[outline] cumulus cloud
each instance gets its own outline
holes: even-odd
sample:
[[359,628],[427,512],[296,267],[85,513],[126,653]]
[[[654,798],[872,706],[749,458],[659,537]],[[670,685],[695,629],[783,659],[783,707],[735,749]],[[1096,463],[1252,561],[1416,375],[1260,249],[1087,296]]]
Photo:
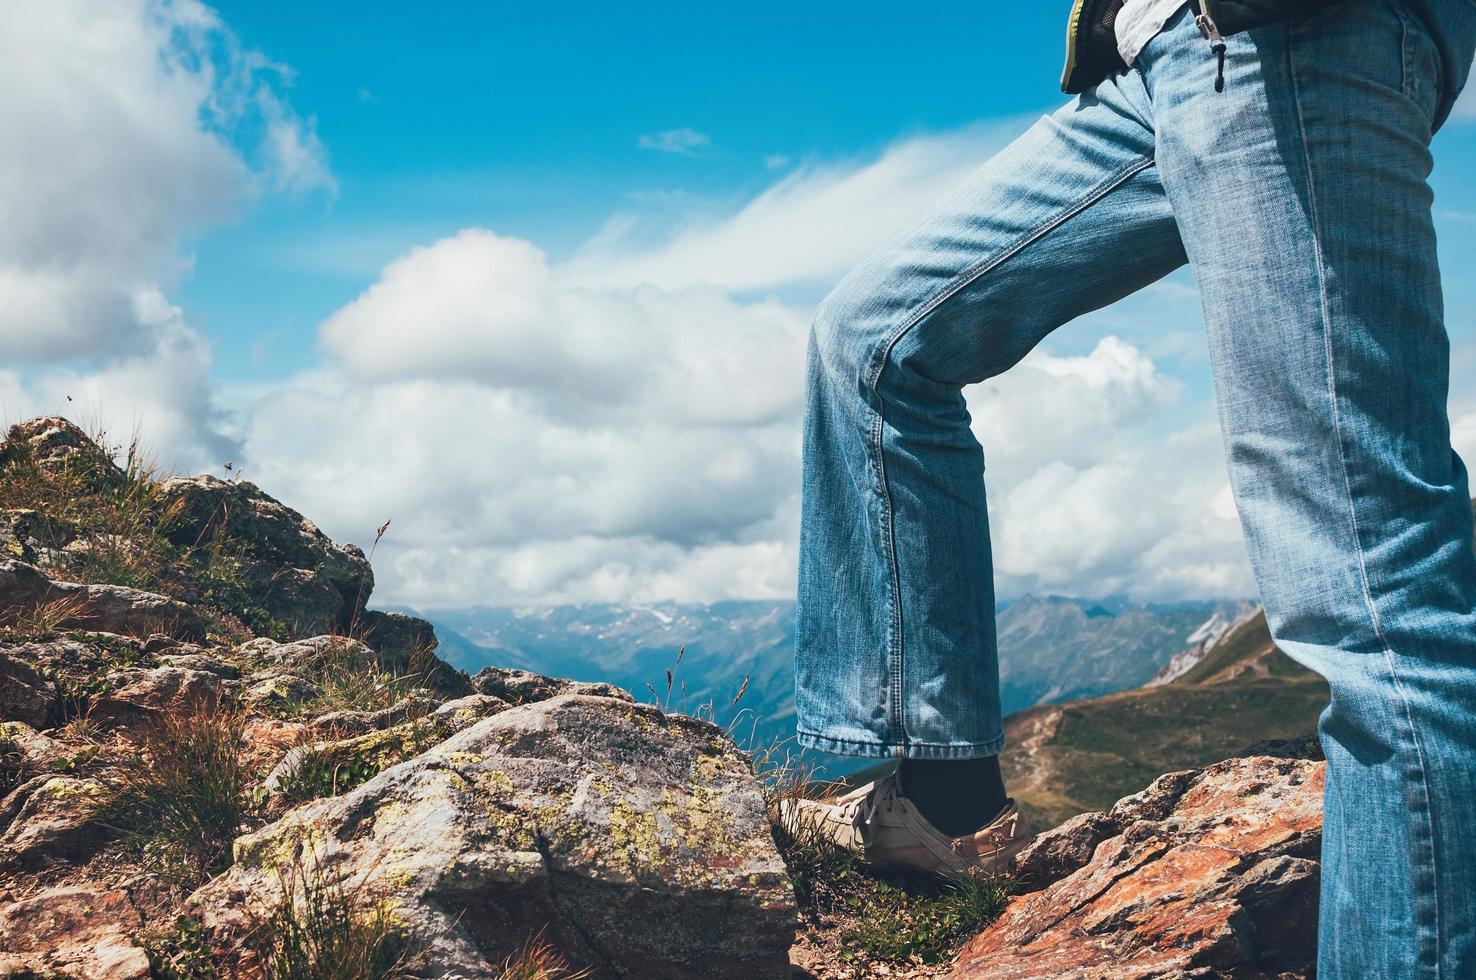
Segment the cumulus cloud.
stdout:
[[589,287],[565,281],[532,243],[470,228],[390,262],[376,283],[322,324],[323,367],[283,385],[237,395],[249,476],[351,539],[393,516],[395,532],[377,554],[384,588],[403,601],[427,608],[478,603],[783,594],[792,589],[794,500],[798,483],[798,429],[806,314],[773,300],[739,303],[721,290]]
[[33,411],[55,411],[66,395],[91,404],[99,422],[115,429],[143,425],[150,440],[181,460],[193,460],[220,447],[209,387],[209,347],[166,298],[190,269],[181,243],[263,190],[320,188],[331,184],[324,153],[310,122],[297,117],[284,95],[291,71],[243,48],[210,8],[191,0],[27,0],[0,6],[0,119],[4,119],[6,148],[0,159],[0,359],[9,369],[2,383],[9,418]]
[[709,135],[687,127],[640,135],[637,143],[641,148],[679,155],[692,156],[711,146],[711,139]]
[[[313,514],[334,534],[363,539],[390,516],[395,529],[377,555],[382,592],[419,608],[582,601],[695,600],[792,596],[797,542],[803,346],[810,310],[771,299],[740,300],[713,286],[594,285],[554,265],[530,242],[472,228],[410,252],[386,266],[376,282],[321,325],[324,367],[241,401],[249,476]],[[1177,596],[1245,593],[1248,583],[1233,516],[1217,503],[1224,491],[1212,428],[1174,436],[1185,479],[1164,479],[1161,437],[1150,430],[1184,410],[1182,387],[1135,346],[1109,335],[1080,357],[1035,351],[1010,373],[969,391],[969,405],[994,481],[1001,590]]]

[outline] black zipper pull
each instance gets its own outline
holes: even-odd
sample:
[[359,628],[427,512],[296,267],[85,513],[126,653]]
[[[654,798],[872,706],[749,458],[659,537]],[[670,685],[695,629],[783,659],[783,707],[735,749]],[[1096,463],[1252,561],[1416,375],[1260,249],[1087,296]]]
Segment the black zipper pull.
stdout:
[[1210,42],[1211,49],[1217,58],[1217,73],[1214,85],[1216,92],[1222,92],[1225,84],[1224,73],[1226,50],[1226,43],[1209,11],[1211,0],[1199,0],[1200,13],[1195,18],[1196,25],[1205,39]]

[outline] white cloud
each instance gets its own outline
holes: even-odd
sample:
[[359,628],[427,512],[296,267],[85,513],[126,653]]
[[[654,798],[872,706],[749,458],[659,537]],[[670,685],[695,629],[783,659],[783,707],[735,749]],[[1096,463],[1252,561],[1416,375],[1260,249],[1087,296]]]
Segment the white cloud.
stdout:
[[181,243],[259,191],[331,187],[326,158],[309,122],[297,118],[284,95],[290,71],[241,46],[212,10],[194,0],[22,0],[0,6],[0,117],[5,123],[5,151],[0,160],[0,359],[10,370],[3,381],[6,414],[56,410],[68,394],[114,431],[141,424],[150,440],[175,460],[197,462],[216,454],[223,443],[213,433],[208,346],[166,298],[191,268]]
[[[1466,121],[1476,120],[1476,86],[1468,82],[1465,86],[1452,109],[1452,119]],[[1472,76],[1476,78],[1476,62],[1473,61]]]
[[711,139],[709,135],[687,127],[640,135],[637,143],[641,148],[679,155],[692,156],[711,146]]
[[[471,228],[391,261],[374,285],[323,323],[324,368],[241,401],[248,474],[343,537],[364,541],[386,517],[396,523],[377,557],[381,595],[425,609],[478,604],[792,596],[797,540],[803,346],[809,312],[770,299],[739,301],[715,287],[589,286],[553,267],[532,243]],[[1001,589],[1180,596],[1246,592],[1248,581],[1233,518],[1215,503],[1223,491],[1223,469],[1201,430],[1176,437],[1183,479],[1165,479],[1161,435],[1184,414],[1183,390],[1136,347],[1110,336],[1080,357],[1032,353],[1009,374],[969,391],[970,406],[994,485]]]
[[800,166],[747,203],[735,214],[693,225],[651,249],[634,248],[619,236],[606,236],[563,270],[570,277],[583,282],[628,285],[647,283],[667,288],[706,284],[733,290],[771,289],[794,283],[819,283],[837,278],[893,232],[911,222],[1024,128],[1020,119],[898,142],[873,161]]

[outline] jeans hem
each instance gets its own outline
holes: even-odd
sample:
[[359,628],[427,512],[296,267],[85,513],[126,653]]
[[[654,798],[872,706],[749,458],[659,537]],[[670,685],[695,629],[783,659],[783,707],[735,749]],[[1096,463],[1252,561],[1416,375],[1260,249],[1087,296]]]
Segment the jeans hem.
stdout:
[[928,743],[909,741],[904,743],[866,742],[833,738],[798,729],[797,740],[802,747],[834,754],[875,758],[948,759],[965,759],[997,756],[1005,746],[1003,734],[987,742],[965,743]]

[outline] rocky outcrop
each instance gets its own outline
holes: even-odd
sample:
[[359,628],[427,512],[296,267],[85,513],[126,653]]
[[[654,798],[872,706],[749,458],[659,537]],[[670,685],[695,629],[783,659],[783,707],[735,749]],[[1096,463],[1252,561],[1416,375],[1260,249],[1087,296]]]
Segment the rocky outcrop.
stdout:
[[301,514],[271,497],[249,482],[224,481],[209,475],[166,480],[156,490],[157,506],[167,522],[168,538],[182,548],[207,548],[219,542],[225,545],[219,560],[230,566],[241,583],[291,638],[352,630],[373,588],[373,574],[363,552],[353,545],[337,545]]
[[[333,795],[352,789],[390,766],[400,763],[441,742],[477,721],[509,707],[506,701],[487,695],[472,695],[467,697],[431,707],[430,711],[388,727],[337,740],[300,745],[288,752],[263,782],[263,790],[270,795],[288,795],[299,799]],[[422,703],[419,698],[409,700],[377,714],[382,717],[411,712]],[[319,728],[320,718],[311,727]]]
[[112,487],[123,481],[124,475],[107,453],[79,428],[67,419],[55,416],[38,418],[12,425],[0,447],[0,468],[28,464],[46,474],[78,479],[83,486]]
[[219,702],[224,688],[224,680],[214,672],[171,666],[149,667],[132,667],[112,672],[105,678],[112,691],[97,699],[90,715],[94,720],[153,720],[166,715],[181,715],[208,709]]
[[277,902],[285,865],[306,864],[306,876],[351,883],[354,889],[384,896],[423,947],[424,971],[431,976],[496,977],[500,963],[538,933],[576,965],[593,969],[598,976],[784,978],[796,923],[793,899],[747,759],[716,726],[614,698],[562,695],[499,712],[341,796],[297,807],[276,823],[237,840],[235,866],[196,894],[192,903],[221,949],[238,949],[251,912]]
[[1012,902],[1002,917],[964,948],[950,975],[954,980],[1052,978],[1284,977],[1311,976],[1315,953],[1324,764],[1318,762],[1260,756],[1225,761],[1200,770],[1167,774],[1142,793],[1122,800],[1108,812],[1082,815],[1043,835],[1017,858],[1016,870],[1027,893]]
[[37,567],[15,560],[0,562],[0,612],[12,622],[23,622],[26,616],[42,619],[53,629],[78,629],[141,637],[157,633],[188,640],[204,639],[207,631],[206,621],[193,607],[165,596],[117,585],[87,585],[53,580]]

